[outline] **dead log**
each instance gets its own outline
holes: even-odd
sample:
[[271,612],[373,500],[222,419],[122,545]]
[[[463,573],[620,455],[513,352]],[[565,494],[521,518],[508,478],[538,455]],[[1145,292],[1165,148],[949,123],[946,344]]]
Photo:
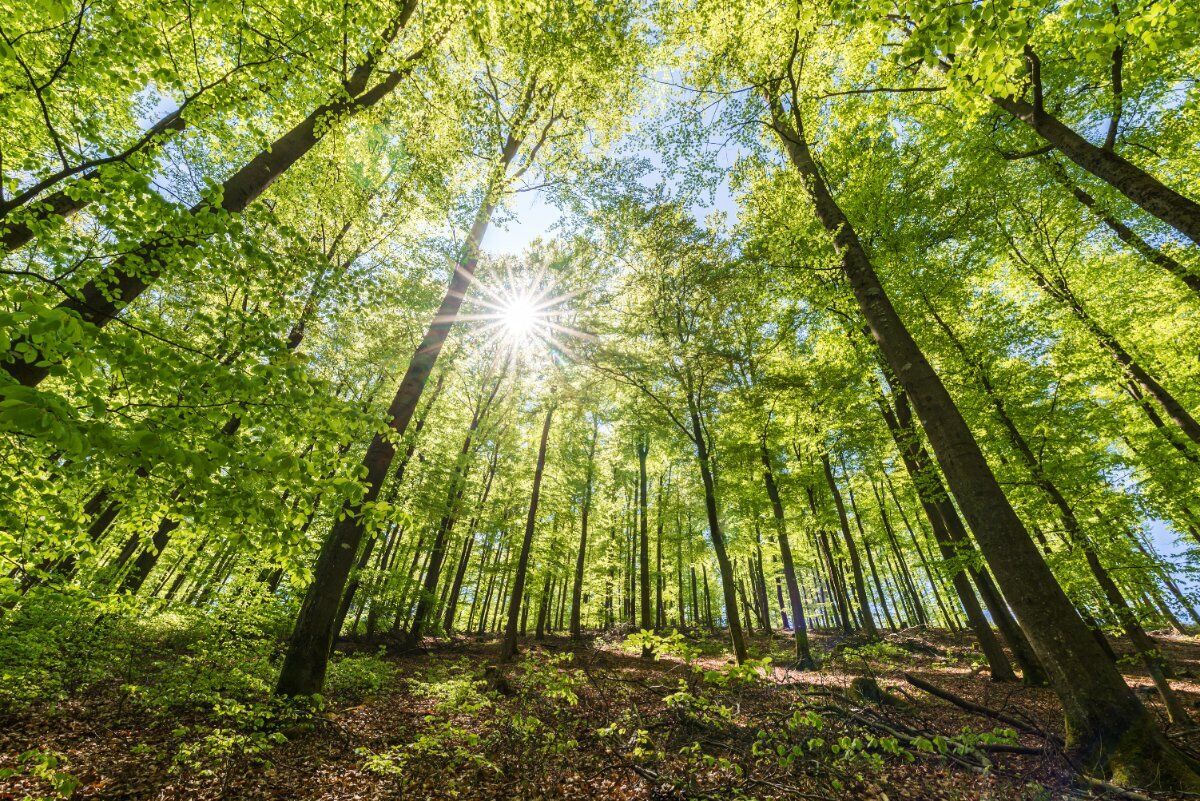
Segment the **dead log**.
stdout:
[[932,695],[972,713],[1006,723],[1020,731],[1047,739],[1059,746],[1064,745],[1061,737],[1040,730],[1024,721],[1001,712],[965,699],[908,673],[904,673],[904,678],[910,684]]

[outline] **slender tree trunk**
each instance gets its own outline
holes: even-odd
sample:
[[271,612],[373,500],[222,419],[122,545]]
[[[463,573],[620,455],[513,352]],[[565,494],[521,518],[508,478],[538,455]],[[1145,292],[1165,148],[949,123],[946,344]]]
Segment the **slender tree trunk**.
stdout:
[[453,632],[458,601],[474,544],[477,526],[485,508],[497,467],[499,450],[495,447],[489,463],[488,472],[480,498],[477,504],[476,516],[472,519],[466,533],[466,538],[445,606],[443,625],[444,632],[448,635]]
[[697,589],[697,578],[694,564],[689,566],[692,621],[698,627],[701,622],[701,618],[699,610],[699,595]]
[[1108,352],[1128,379],[1156,402],[1187,438],[1195,445],[1200,445],[1200,424],[1175,396],[1171,393],[1133,357],[1115,337],[1094,319],[1068,285],[1061,275],[1052,280],[1030,262],[1020,257],[1030,269],[1036,283],[1051,297],[1067,308],[1087,329],[1101,346]]
[[1064,166],[1056,160],[1050,158],[1048,162],[1052,176],[1069,191],[1074,197],[1123,242],[1130,248],[1149,262],[1167,271],[1187,286],[1193,293],[1200,294],[1200,276],[1166,253],[1152,245],[1130,228],[1115,215],[1101,204],[1078,184],[1072,180]]
[[[693,439],[704,492],[705,508],[710,536],[717,558],[731,639],[736,659],[739,664],[745,662],[748,657],[737,607],[732,565],[727,553],[719,518],[715,485],[711,469],[708,446],[696,401],[692,394],[688,393],[689,412],[691,417]],[[705,587],[707,600],[707,576]]]
[[545,466],[547,447],[554,408],[551,404],[547,409],[541,435],[524,537],[518,559],[509,609],[509,616],[497,660],[502,663],[510,662],[517,652],[517,639],[518,609],[522,604],[525,582],[533,536],[535,530],[542,478]]
[[656,508],[656,546],[655,551],[656,567],[654,580],[655,588],[655,630],[661,630],[665,625],[663,602],[662,542],[663,538],[663,507],[664,485],[663,476],[660,475],[658,496]]
[[754,560],[751,564],[751,570],[752,584],[755,590],[756,607],[758,607],[764,630],[768,635],[773,636],[773,632],[770,620],[769,598],[767,592],[765,575],[763,566],[760,525],[756,518],[755,523],[755,551]]
[[[986,658],[994,681],[1014,681],[1016,677],[1008,660],[982,612],[962,565],[970,562],[971,554],[959,554],[957,548],[968,549],[965,530],[958,537],[950,533],[950,526],[961,523],[918,440],[903,392],[893,390],[896,410],[894,412],[882,398],[877,399],[881,411],[915,487],[943,557],[953,568],[952,582],[970,626],[975,635]],[[1025,673],[1027,683],[1043,683],[1040,663],[1024,650],[1023,639],[1010,644]]]
[[910,620],[916,619],[918,626],[925,627],[929,626],[929,619],[911,574],[905,561],[897,538],[888,516],[883,498],[872,480],[872,488],[880,514],[883,527],[896,562],[899,568],[899,577],[902,590],[900,594],[908,597],[912,610],[913,615]]
[[840,527],[850,560],[863,628],[870,638],[878,638],[878,632],[870,606],[864,575],[857,547],[850,530],[844,503],[837,484],[833,475],[828,454],[822,451],[821,457],[824,475],[835,504]]
[[585,475],[585,483],[582,503],[580,536],[574,572],[571,600],[570,627],[570,636],[577,641],[582,635],[581,620],[582,592],[587,544],[588,526],[593,490],[595,454],[599,428],[599,417],[593,418],[593,429],[588,452],[588,458]]
[[706,625],[710,630],[715,629],[715,622],[712,609],[711,601],[711,597],[706,563],[702,563],[702,570]]
[[[86,191],[80,192],[81,185],[97,181],[101,175],[100,166],[126,162],[133,156],[153,149],[174,134],[184,130],[186,126],[181,107],[165,115],[146,130],[138,140],[119,154],[94,162],[90,169],[84,166],[64,170],[32,186],[6,201],[0,201],[0,252],[10,252],[24,246],[35,237],[34,229],[56,218],[68,218],[87,206],[91,200]],[[80,172],[84,173],[68,188],[60,189],[39,197],[43,193]],[[18,213],[22,214],[22,219],[15,219]]]
[[[649,435],[641,434],[636,444],[636,451],[639,469],[638,478],[638,549],[640,592],[640,613],[639,626],[642,631],[649,631],[653,628],[652,615],[650,577],[648,531],[648,485],[646,465],[649,443]],[[653,659],[653,650],[647,645],[642,645],[642,659]]]
[[553,587],[553,576],[548,572],[544,580],[541,594],[535,632],[535,639],[539,641],[544,639],[546,631],[546,624]]

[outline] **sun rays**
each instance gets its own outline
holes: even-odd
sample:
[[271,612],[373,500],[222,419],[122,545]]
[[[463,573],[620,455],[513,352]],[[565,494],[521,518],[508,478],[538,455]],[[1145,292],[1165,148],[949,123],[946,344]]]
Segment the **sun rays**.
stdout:
[[577,359],[567,342],[571,339],[585,341],[594,337],[565,323],[575,313],[569,302],[580,292],[561,292],[544,268],[531,273],[515,272],[510,264],[477,281],[473,303],[480,308],[478,312],[460,317],[463,321],[483,323],[472,333],[516,357],[535,359],[540,355],[559,354],[572,361]]

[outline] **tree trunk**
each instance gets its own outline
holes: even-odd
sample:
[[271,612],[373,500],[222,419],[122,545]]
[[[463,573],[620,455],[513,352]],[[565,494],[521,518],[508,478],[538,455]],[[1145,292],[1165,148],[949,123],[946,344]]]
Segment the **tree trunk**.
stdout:
[[[204,199],[187,211],[187,220],[198,230],[174,235],[164,232],[142,243],[130,253],[115,260],[101,277],[90,281],[76,295],[58,303],[57,310],[73,313],[86,322],[102,328],[157,279],[166,261],[179,251],[194,248],[207,224],[206,218],[218,208],[226,214],[240,214],[279,177],[318,143],[333,120],[352,116],[375,105],[389,95],[416,64],[415,57],[408,60],[404,69],[393,71],[369,90],[365,87],[375,70],[375,60],[373,56],[356,68],[337,96],[311,112],[307,117],[261,152],[221,185],[217,207]],[[36,386],[47,376],[52,362],[59,359],[58,355],[42,354],[35,344],[22,340],[29,348],[24,359],[4,366],[11,376],[24,386]],[[415,0],[407,0],[400,16],[384,40],[384,45],[404,27],[416,6]]]
[[[648,485],[646,465],[649,443],[648,435],[641,434],[635,446],[638,462],[638,517],[639,521],[638,534],[638,548],[640,595],[639,599],[640,609],[639,627],[643,631],[650,631],[653,625],[652,618],[649,557],[648,528]],[[642,649],[642,659],[653,659],[653,651],[647,643]]]
[[522,603],[531,547],[536,524],[541,485],[546,459],[547,446],[554,407],[552,403],[547,409],[541,435],[524,537],[518,559],[509,608],[509,614],[504,636],[498,655],[498,662],[503,663],[510,662],[517,652],[518,611]]
[[585,484],[581,512],[581,526],[579,543],[575,566],[571,597],[570,638],[578,640],[581,636],[582,592],[587,545],[588,525],[593,489],[595,452],[598,438],[599,418],[593,418],[593,430],[589,445],[588,458],[585,475]]
[[[135,143],[121,153],[92,162],[91,167],[83,166],[64,170],[30,187],[7,201],[0,201],[0,252],[10,252],[24,246],[35,237],[34,229],[55,218],[68,218],[87,206],[90,200],[86,192],[77,191],[80,184],[96,181],[101,177],[100,165],[128,162],[130,157],[156,147],[175,133],[183,131],[186,126],[182,106],[165,115],[143,133]],[[80,172],[84,173],[67,189],[60,189],[42,197],[36,197]],[[29,213],[19,220],[10,218],[27,209]],[[188,101],[194,100],[198,95],[193,95]]]
[[[1200,778],[1191,761],[1164,738],[1155,722],[1093,640],[1071,602],[1063,592],[1003,492],[956,405],[892,305],[852,225],[832,197],[809,150],[797,108],[793,107],[794,128],[785,128],[780,111],[775,125],[797,170],[805,180],[817,214],[841,257],[842,269],[882,354],[913,404],[949,484],[985,556],[1063,704],[1068,748],[1084,767],[1111,775],[1120,783],[1200,789]],[[1200,238],[1200,216],[1193,230]]]
[[1072,506],[1046,473],[1040,461],[1012,418],[1002,398],[992,383],[991,378],[981,361],[971,355],[953,330],[937,312],[926,297],[925,304],[954,347],[976,376],[1010,441],[1032,478],[1057,511],[1070,544],[1082,549],[1090,572],[1154,680],[1173,723],[1188,722],[1188,716],[1165,678],[1170,676],[1169,667],[1134,615],[1123,595],[1100,561],[1093,544],[1083,529]]
[[[993,681],[1015,681],[1016,677],[1008,660],[983,614],[961,563],[970,561],[970,554],[957,552],[959,548],[969,549],[964,530],[959,536],[950,533],[949,527],[960,520],[918,440],[904,392],[893,390],[896,408],[895,413],[881,397],[877,400],[885,421],[892,434],[933,531],[943,558],[953,566],[952,582],[970,626],[988,661]],[[1022,651],[1020,642],[1013,642],[1014,657],[1021,653],[1020,661],[1028,684],[1044,684],[1039,662]]]
[[[748,657],[737,607],[733,571],[726,549],[719,518],[715,486],[710,464],[710,456],[700,415],[695,399],[689,392],[688,399],[692,428],[692,432],[704,493],[705,507],[710,536],[717,558],[731,639],[737,664],[745,662]],[[706,577],[706,603],[708,602]]]
[[1102,205],[1090,194],[1072,180],[1064,167],[1057,160],[1049,159],[1050,172],[1073,196],[1123,242],[1149,262],[1169,272],[1188,287],[1194,293],[1200,295],[1200,276],[1190,270],[1174,258],[1153,246]]
[[1052,281],[1041,270],[1022,258],[1023,262],[1029,267],[1035,281],[1047,294],[1064,306],[1082,323],[1104,349],[1108,351],[1126,377],[1160,405],[1164,412],[1195,445],[1200,445],[1200,422],[1128,352],[1118,340],[1092,317],[1061,275]]
[[309,695],[320,692],[323,685],[334,618],[364,526],[364,506],[374,502],[394,456],[393,440],[403,437],[433,367],[456,318],[477,266],[480,248],[495,206],[500,181],[517,152],[522,140],[510,133],[501,151],[497,172],[477,213],[445,296],[409,365],[388,411],[390,435],[375,434],[364,457],[366,491],[360,501],[347,500],[321,550],[285,656],[276,690],[279,695]]
[[1146,212],[1174,228],[1195,243],[1200,244],[1200,204],[1172,190],[1156,178],[1112,151],[1092,144],[1054,116],[1034,104],[1018,98],[993,96],[992,102],[1024,123],[1078,166],[1115,189]]

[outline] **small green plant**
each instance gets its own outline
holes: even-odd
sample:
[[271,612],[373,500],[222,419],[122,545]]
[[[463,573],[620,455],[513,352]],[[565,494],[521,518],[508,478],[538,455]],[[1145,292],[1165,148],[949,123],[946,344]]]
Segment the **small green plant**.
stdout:
[[663,635],[650,630],[641,630],[628,635],[622,643],[623,649],[631,653],[640,653],[645,649],[653,653],[656,659],[666,656],[676,656],[686,663],[691,665],[700,654],[700,650],[690,644],[678,630],[672,629],[669,634]]
[[880,640],[855,647],[847,647],[841,651],[841,659],[845,662],[860,661],[886,667],[899,664],[910,658],[910,654],[902,648],[886,641]]
[[69,799],[80,785],[79,780],[62,768],[63,759],[59,754],[49,751],[35,750],[26,751],[17,757],[17,767],[0,769],[0,780],[11,778],[20,774],[42,780],[49,785],[55,799]]
[[721,669],[702,671],[702,677],[705,682],[720,687],[732,687],[740,685],[752,685],[760,683],[771,671],[772,658],[768,656],[761,659],[749,659],[740,664],[733,664]]
[[385,649],[381,647],[378,653],[349,655],[331,662],[326,678],[325,689],[327,695],[351,699],[360,699],[378,692],[390,682],[396,672],[394,666],[384,658]]
[[354,752],[364,759],[363,767],[367,770],[378,775],[404,776],[408,763],[418,760],[434,760],[446,768],[455,769],[470,767],[499,773],[499,767],[482,755],[482,735],[447,720],[437,722],[411,742],[393,746],[381,752],[375,752],[365,748],[359,748]]
[[582,672],[568,667],[573,657],[571,653],[552,654],[544,652],[533,652],[517,665],[515,673],[516,684],[524,700],[541,702],[548,701],[555,706],[563,704],[573,707],[579,703],[578,693],[585,681]]
[[679,717],[682,721],[695,723],[710,728],[721,728],[727,726],[732,722],[733,714],[732,708],[690,691],[687,682],[680,680],[678,691],[662,698],[665,706]]
[[270,765],[266,754],[287,740],[281,729],[309,720],[322,704],[318,696],[313,698],[280,699],[272,698],[266,701],[244,702],[228,698],[221,698],[211,711],[217,725],[208,722],[176,728],[172,733],[183,741],[173,757],[173,769],[177,771],[193,771],[203,775],[214,775],[217,769],[239,759],[248,760],[251,764]]

